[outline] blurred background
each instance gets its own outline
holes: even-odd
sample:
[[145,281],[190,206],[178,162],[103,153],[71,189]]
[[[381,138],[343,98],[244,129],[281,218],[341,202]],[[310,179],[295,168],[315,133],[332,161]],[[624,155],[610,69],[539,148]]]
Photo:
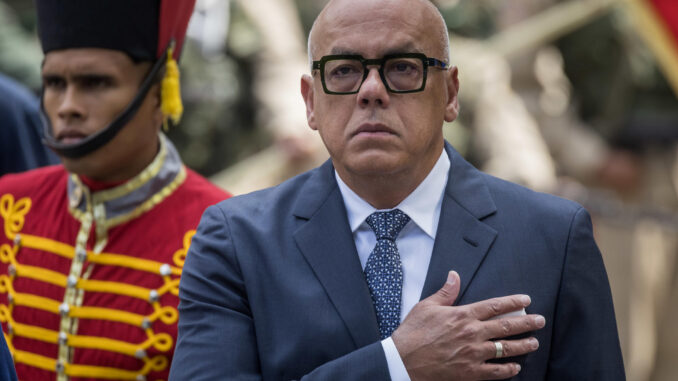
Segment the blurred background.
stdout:
[[[582,203],[593,215],[595,235],[604,257],[611,282],[627,376],[630,381],[672,381],[678,379],[678,280],[678,64],[678,2],[673,0],[434,0],[446,19],[451,35],[451,62],[460,69],[460,119],[444,127],[446,138],[473,164],[490,173],[540,191],[553,193]],[[186,110],[181,124],[168,132],[187,165],[236,195],[278,183],[326,160],[328,156],[318,137],[307,126],[299,85],[301,75],[309,72],[306,50],[306,34],[327,0],[198,0],[181,62],[183,95]],[[39,94],[42,54],[36,36],[33,3],[29,0],[0,0],[0,72]]]

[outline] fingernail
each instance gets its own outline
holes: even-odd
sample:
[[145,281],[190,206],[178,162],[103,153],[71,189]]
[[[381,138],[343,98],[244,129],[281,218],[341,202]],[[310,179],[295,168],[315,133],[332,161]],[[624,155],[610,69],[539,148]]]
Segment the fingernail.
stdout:
[[456,277],[454,276],[455,272],[454,271],[450,271],[449,273],[448,271],[447,283],[451,285],[454,285],[456,282]]
[[517,373],[521,371],[521,367],[520,364],[515,364],[515,365],[517,372]]
[[542,327],[545,325],[545,319],[543,316],[539,315],[538,316],[534,318],[534,321],[537,326],[541,328]]
[[527,295],[522,295],[520,299],[522,303],[524,306],[528,306],[531,302],[531,298]]
[[535,350],[538,349],[539,345],[539,343],[537,339],[535,338],[530,338],[528,342],[531,348],[531,349]]

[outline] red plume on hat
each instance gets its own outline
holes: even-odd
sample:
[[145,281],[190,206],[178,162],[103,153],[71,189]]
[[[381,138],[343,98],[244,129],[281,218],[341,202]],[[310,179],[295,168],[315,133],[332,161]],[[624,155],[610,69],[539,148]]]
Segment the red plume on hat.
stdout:
[[175,124],[179,122],[183,112],[179,84],[179,71],[176,61],[180,55],[180,50],[183,44],[189,20],[195,4],[195,0],[163,0],[160,5],[158,40],[158,58],[167,50],[167,64],[165,77],[162,82],[161,99],[161,107],[163,114]]
[[[160,5],[159,16],[157,55],[158,59],[169,45],[173,40],[178,48],[183,46],[184,39],[189,21],[195,5],[196,0],[163,0]],[[177,48],[173,57],[176,61],[179,58],[181,49]]]

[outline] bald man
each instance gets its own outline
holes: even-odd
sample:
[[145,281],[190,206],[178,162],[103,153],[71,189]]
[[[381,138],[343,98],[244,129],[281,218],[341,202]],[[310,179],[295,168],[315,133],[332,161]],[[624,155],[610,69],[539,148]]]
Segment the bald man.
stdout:
[[311,73],[300,80],[309,126],[319,133],[331,157],[324,165],[272,188],[228,200],[206,210],[194,239],[181,277],[179,336],[170,378],[176,380],[485,380],[492,379],[553,380],[624,380],[624,372],[606,271],[593,238],[588,213],[577,204],[520,187],[483,174],[471,166],[443,139],[442,124],[456,119],[459,109],[457,68],[449,66],[447,28],[437,10],[426,0],[332,0],[316,20],[309,42]]

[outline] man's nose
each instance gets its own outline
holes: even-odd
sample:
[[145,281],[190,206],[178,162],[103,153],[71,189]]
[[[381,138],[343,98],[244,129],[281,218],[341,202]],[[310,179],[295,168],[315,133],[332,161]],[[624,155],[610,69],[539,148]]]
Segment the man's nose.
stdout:
[[58,106],[57,113],[58,118],[67,120],[82,119],[85,117],[87,112],[82,95],[76,88],[75,86],[67,86],[61,97],[61,100]]
[[380,107],[388,107],[390,100],[390,96],[388,91],[380,76],[378,69],[375,67],[371,68],[368,68],[368,74],[361,86],[361,87],[358,93],[357,101],[361,107],[379,106]]

